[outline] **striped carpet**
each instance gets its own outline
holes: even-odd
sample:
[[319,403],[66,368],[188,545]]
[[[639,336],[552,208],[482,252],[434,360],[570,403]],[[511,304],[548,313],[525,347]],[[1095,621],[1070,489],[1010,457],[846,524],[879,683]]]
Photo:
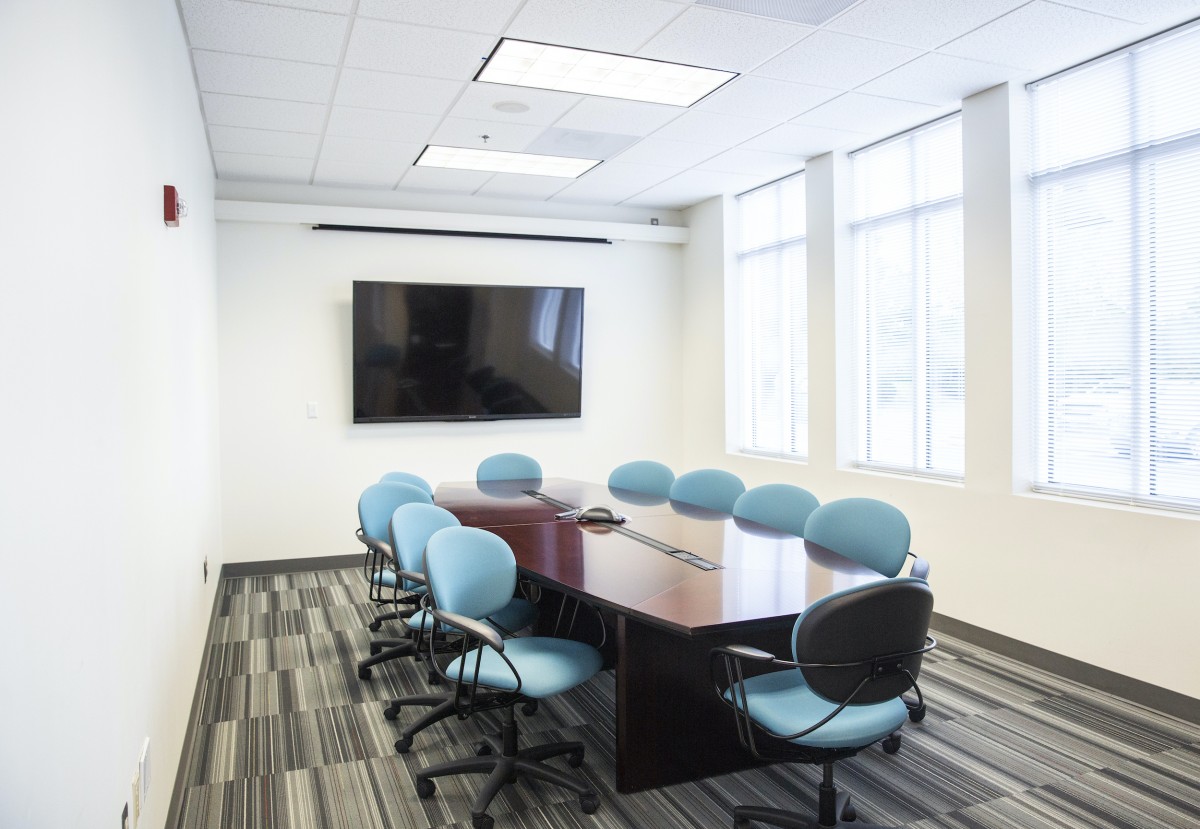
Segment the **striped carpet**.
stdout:
[[[411,776],[420,767],[470,753],[477,725],[451,719],[421,733],[408,756],[393,752],[398,726],[380,713],[389,698],[427,689],[424,672],[406,658],[377,667],[370,682],[357,679],[355,661],[367,653],[372,634],[365,628],[376,610],[367,602],[359,570],[343,570],[224,580],[185,778],[176,829],[469,829],[469,807],[479,775],[441,778],[435,798],[419,800]],[[874,747],[837,765],[838,786],[852,794],[861,820],[918,829],[1197,829],[1200,825],[1200,727],[1104,694],[942,635],[939,648],[927,659],[921,680],[930,708],[924,723],[905,726],[903,748],[892,757]],[[573,796],[557,788],[524,779],[501,794],[489,808],[498,829],[691,829],[730,826],[733,804],[765,804],[812,813],[820,768],[784,764],[631,795],[614,792],[614,676],[608,671],[562,697],[544,701],[537,716],[521,719],[523,745],[573,738],[587,745],[582,773],[601,796],[600,811],[582,815]]]

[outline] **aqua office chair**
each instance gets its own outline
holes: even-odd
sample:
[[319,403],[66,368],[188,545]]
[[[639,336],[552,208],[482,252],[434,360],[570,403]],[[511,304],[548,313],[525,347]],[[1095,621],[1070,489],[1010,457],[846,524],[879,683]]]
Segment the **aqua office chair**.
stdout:
[[[432,498],[425,490],[412,484],[396,482],[380,482],[367,487],[360,496],[358,506],[360,526],[356,532],[356,538],[368,548],[364,560],[364,573],[369,585],[369,597],[378,607],[391,606],[392,610],[377,615],[368,626],[371,631],[379,630],[383,621],[398,618],[409,612],[415,612],[419,596],[406,591],[397,575],[396,558],[391,544],[390,523],[392,515],[399,506],[409,503],[432,504]],[[371,657],[358,663],[359,678],[370,679],[372,666],[387,659],[380,656],[384,651],[402,644],[404,640],[392,639],[377,639],[371,643]],[[399,604],[411,605],[409,610],[399,610]]]
[[380,479],[380,482],[397,482],[410,484],[419,487],[432,497],[434,493],[433,487],[423,478],[414,474],[401,471],[393,471],[385,473]]
[[670,496],[671,487],[675,480],[675,475],[669,467],[659,462],[648,460],[637,460],[618,465],[610,474],[608,481],[609,487],[657,496],[665,499]]
[[726,471],[717,469],[700,469],[680,475],[671,486],[669,496],[671,500],[693,505],[720,512],[731,514],[736,500],[746,491],[743,482],[735,475]]
[[476,480],[480,482],[493,481],[503,481],[523,479],[540,479],[542,475],[542,470],[538,461],[529,456],[517,453],[502,453],[486,457],[477,467]]
[[[448,511],[435,505],[414,503],[401,506],[395,511],[392,521],[392,535],[400,576],[415,590],[425,591],[424,555],[429,539],[441,529],[460,526],[458,519]],[[454,697],[447,693],[437,694],[414,694],[392,699],[384,711],[385,718],[394,721],[403,707],[424,706],[431,709],[423,715],[404,727],[395,743],[397,752],[406,753],[410,750],[415,735],[434,723],[457,713]],[[535,606],[523,598],[510,596],[509,602],[488,617],[482,620],[502,635],[509,636],[532,625],[536,621],[538,612]],[[423,609],[403,620],[411,632],[412,638],[394,651],[392,658],[410,655],[420,657],[421,642],[426,635],[433,635],[434,618]],[[430,662],[430,684],[439,684],[440,678]],[[536,707],[529,707],[525,713],[533,713]],[[439,646],[445,641],[442,636],[437,642]],[[454,635],[458,631],[444,631]]]
[[793,535],[803,537],[805,524],[809,516],[819,505],[817,498],[807,490],[791,484],[776,483],[763,485],[747,490],[735,502],[732,513],[735,517],[744,518]]
[[[928,580],[930,567],[928,561],[910,552],[911,532],[909,522],[901,510],[885,502],[869,498],[847,498],[829,502],[815,509],[808,518],[803,533],[805,540],[864,565],[889,578],[897,576],[908,558],[913,558],[910,576]],[[910,717],[914,723],[924,718],[927,712],[923,701],[910,702]]]
[[[848,795],[838,793],[833,781],[833,765],[880,741],[889,754],[898,750],[907,710],[902,694],[913,689],[920,698],[917,682],[923,655],[937,645],[928,633],[934,595],[925,580],[906,577],[868,583],[834,593],[814,603],[798,617],[793,630],[792,660],[788,661],[747,645],[713,649],[714,676],[720,697],[734,709],[740,739],[756,758],[822,764],[823,778],[819,788],[817,819],[774,808],[742,805],[734,808],[734,829],[748,829],[752,820],[790,829],[825,829],[842,826],[870,829],[883,828],[859,822]],[[770,671],[746,678],[745,666]],[[757,736],[763,732],[775,739],[765,741]]]
[[470,809],[474,829],[491,829],[494,820],[487,814],[488,805],[504,786],[524,776],[559,785],[577,794],[582,812],[593,813],[599,806],[598,794],[584,781],[543,761],[566,754],[567,764],[576,768],[583,762],[584,746],[578,742],[563,742],[521,749],[513,707],[520,702],[558,695],[592,678],[602,667],[602,656],[594,647],[572,640],[541,637],[501,638],[494,629],[475,620],[495,613],[510,601],[517,579],[516,561],[507,544],[497,536],[479,528],[458,527],[443,530],[432,536],[426,549],[426,573],[430,590],[428,604],[437,624],[463,632],[461,654],[443,670],[443,676],[454,684],[460,717],[466,718],[481,710],[500,709],[501,729],[499,735],[488,735],[473,757],[433,765],[415,774],[417,794],[426,799],[435,793],[434,777],[461,774],[488,774]]

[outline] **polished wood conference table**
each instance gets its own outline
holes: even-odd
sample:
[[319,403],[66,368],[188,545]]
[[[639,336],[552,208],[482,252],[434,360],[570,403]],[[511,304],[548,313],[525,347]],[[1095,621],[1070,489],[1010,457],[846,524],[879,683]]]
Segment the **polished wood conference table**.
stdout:
[[[709,649],[724,644],[749,644],[781,654],[790,653],[789,633],[797,615],[815,600],[841,589],[881,578],[878,573],[795,536],[719,512],[599,484],[557,479],[451,483],[438,486],[434,502],[455,514],[463,525],[487,528],[504,539],[513,550],[520,573],[536,583],[604,610],[615,628],[617,790],[631,792],[695,779],[755,765],[748,752],[739,745],[732,712],[716,697],[709,675]],[[556,520],[554,515],[566,509],[605,503],[630,519],[620,525]]]

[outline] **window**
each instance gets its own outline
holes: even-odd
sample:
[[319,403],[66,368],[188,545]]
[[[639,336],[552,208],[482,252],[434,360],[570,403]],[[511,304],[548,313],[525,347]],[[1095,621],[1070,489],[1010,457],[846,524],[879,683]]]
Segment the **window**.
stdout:
[[1031,85],[1033,248],[1033,310],[1035,490],[1102,498],[1137,504],[1200,510],[1200,198],[1200,27],[1175,31]]
[[805,180],[802,172],[738,196],[740,235],[739,251],[740,335],[740,448],[742,452],[802,460],[808,456],[808,394],[806,228]]
[[964,473],[964,382],[961,115],[955,115],[852,154],[855,306],[857,467],[960,480]]

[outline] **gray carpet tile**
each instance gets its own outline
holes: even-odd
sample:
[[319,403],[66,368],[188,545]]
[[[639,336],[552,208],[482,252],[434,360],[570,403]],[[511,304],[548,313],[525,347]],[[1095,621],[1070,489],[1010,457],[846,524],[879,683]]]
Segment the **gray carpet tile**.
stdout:
[[[467,829],[479,775],[438,778],[436,796],[422,800],[416,795],[412,777],[419,768],[472,753],[481,730],[495,727],[494,713],[463,722],[450,718],[417,735],[410,754],[397,754],[392,746],[402,726],[425,709],[411,707],[389,722],[381,713],[392,697],[441,690],[428,684],[425,667],[408,658],[377,665],[369,682],[358,679],[356,665],[376,637],[401,633],[392,621],[374,635],[365,626],[379,610],[368,600],[360,569],[224,579],[203,685],[195,705],[195,722],[178,822],[172,829]],[[1200,818],[1200,728],[943,635],[921,676],[930,714],[922,723],[905,725],[902,749],[894,756],[873,747],[837,765],[838,787],[852,794],[861,820],[919,829],[1198,829]],[[702,829],[731,826],[731,808],[742,802],[813,813],[820,768],[782,764],[634,794],[615,793],[614,674],[606,671],[560,697],[544,701],[534,717],[519,716],[524,746],[566,739],[583,742],[587,759],[577,773],[600,793],[601,809],[585,816],[572,793],[524,777],[501,793],[489,809],[498,829]]]

